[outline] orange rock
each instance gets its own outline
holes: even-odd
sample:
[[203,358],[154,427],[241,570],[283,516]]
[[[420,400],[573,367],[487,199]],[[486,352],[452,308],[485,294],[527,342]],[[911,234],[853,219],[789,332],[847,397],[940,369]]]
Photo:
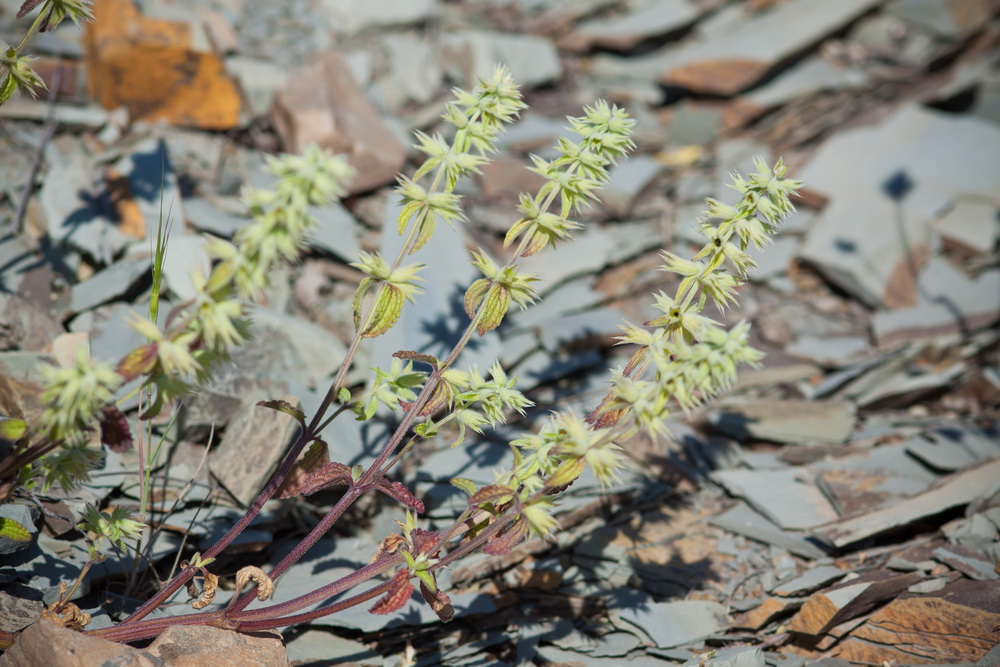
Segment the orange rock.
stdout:
[[127,107],[133,120],[163,120],[172,124],[205,129],[230,129],[238,123],[241,100],[236,86],[225,72],[222,62],[215,54],[193,51],[190,26],[185,23],[143,17],[131,0],[96,0],[94,7],[95,20],[86,24],[84,39],[90,94],[105,108]]

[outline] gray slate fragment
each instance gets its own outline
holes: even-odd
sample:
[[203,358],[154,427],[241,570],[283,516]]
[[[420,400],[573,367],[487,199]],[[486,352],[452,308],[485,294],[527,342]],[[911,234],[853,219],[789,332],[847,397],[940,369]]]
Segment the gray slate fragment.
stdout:
[[936,560],[946,564],[970,578],[977,581],[987,581],[1000,579],[1000,574],[996,570],[994,564],[985,557],[961,546],[951,545],[935,549],[932,553]]
[[85,281],[78,283],[71,288],[71,310],[77,314],[116,299],[124,295],[135,286],[139,279],[149,273],[151,265],[151,257],[147,251],[141,251],[133,255],[122,259],[99,271]]
[[362,643],[336,635],[331,632],[315,629],[308,629],[285,640],[288,658],[292,663],[305,662],[332,661],[336,663],[349,662],[355,663],[373,661],[377,660],[380,656]]
[[684,667],[765,667],[766,661],[761,648],[756,646],[736,646],[717,650],[711,658],[703,662],[699,659],[686,662]]
[[328,17],[337,32],[353,35],[368,29],[394,27],[411,25],[425,21],[435,16],[438,10],[436,0],[381,0],[377,3],[364,0],[323,0],[319,4],[322,12]]
[[906,451],[935,469],[950,472],[960,469],[979,459],[959,443],[945,441],[939,442],[934,442],[919,438],[915,438],[906,441]]
[[787,529],[807,529],[838,519],[838,514],[829,501],[814,485],[805,483],[800,480],[801,471],[793,469],[756,471],[738,470],[722,470],[712,473],[711,477],[733,495],[744,499],[778,525]]
[[756,88],[743,96],[745,100],[764,109],[770,109],[784,104],[794,99],[821,91],[860,87],[867,82],[868,76],[863,70],[835,66],[820,55],[810,55],[764,85]]
[[[209,458],[209,467],[212,473],[235,498],[245,505],[250,503],[277,467],[286,448],[299,429],[299,424],[290,415],[267,408],[250,405],[239,411],[228,425],[221,442],[212,452]],[[298,407],[298,398],[286,395],[285,400]]]
[[638,196],[651,185],[664,168],[663,163],[648,155],[639,155],[622,162],[610,169],[608,174],[609,180],[602,187],[599,195],[602,202],[602,210],[611,217],[626,215],[631,211]]
[[712,602],[696,600],[652,603],[621,609],[619,613],[622,619],[639,627],[651,637],[659,648],[664,649],[672,648],[688,644],[721,631],[728,627],[727,609],[722,605]]
[[980,120],[931,111],[907,104],[877,125],[841,132],[821,146],[808,166],[798,176],[832,199],[809,234],[800,256],[820,270],[832,282],[873,307],[884,302],[894,273],[906,269],[907,255],[930,242],[930,222],[945,209],[955,194],[989,196],[1000,189],[1000,174],[996,156],[1000,155],[1000,128]]
[[988,495],[1000,488],[1000,458],[943,478],[937,485],[918,495],[884,508],[856,517],[839,521],[826,528],[827,534],[833,544],[840,548],[896,528],[902,527],[919,520],[939,514],[953,508],[963,506],[979,497]]
[[223,210],[208,200],[200,198],[190,198],[185,200],[184,207],[188,222],[197,230],[209,233],[218,237],[228,239],[232,237],[237,231],[250,223],[250,219],[244,216],[236,215]]
[[799,577],[783,583],[772,589],[773,594],[785,597],[807,594],[834,582],[840,579],[847,573],[843,570],[834,566],[821,566],[808,570]]
[[189,234],[172,234],[169,238],[163,264],[163,276],[165,284],[181,302],[191,300],[197,297],[198,291],[195,286],[194,278],[195,272],[203,279],[210,275],[211,267],[211,260],[206,247],[206,240],[202,237]]
[[562,66],[555,48],[550,40],[532,35],[472,30],[451,31],[442,38],[439,58],[447,74],[454,80],[461,81],[463,86],[472,87],[479,78],[490,78],[496,63],[503,63],[507,65],[515,81],[525,87],[539,86],[559,79],[562,75]]
[[582,49],[596,47],[626,51],[636,46],[646,39],[674,32],[684,28],[697,19],[700,13],[694,4],[686,0],[657,0],[639,7],[635,7],[623,14],[612,18],[604,18],[587,21],[579,24],[570,37],[573,46]]
[[710,415],[709,419],[716,427],[738,438],[750,437],[794,444],[823,443],[840,443],[846,441],[853,430],[856,418],[853,406],[847,401],[756,400],[739,401],[731,400],[722,405]]
[[949,39],[962,39],[973,33],[992,17],[993,8],[990,3],[981,1],[951,2],[940,2],[936,0],[895,0],[888,4],[885,11],[931,31],[937,36]]
[[813,537],[793,532],[782,530],[752,509],[746,504],[741,502],[730,509],[709,519],[709,523],[725,530],[762,542],[780,547],[798,556],[815,560],[827,556],[826,551],[819,545],[823,544]]
[[946,245],[959,248],[964,252],[976,255],[986,253],[995,248],[1000,237],[1000,208],[985,202],[958,200],[948,212],[936,221],[935,225]]
[[786,346],[785,351],[789,354],[806,359],[827,367],[841,367],[865,357],[871,353],[871,347],[868,340],[861,336],[840,336],[828,337],[802,336]]
[[949,582],[949,577],[939,577],[925,580],[912,585],[906,590],[911,593],[922,594],[927,594],[936,592],[945,588]]
[[285,70],[271,61],[241,56],[232,56],[225,59],[225,68],[234,79],[240,88],[246,101],[247,110],[254,117],[263,117],[269,113],[271,105],[278,90],[284,82],[287,76]]
[[309,212],[316,220],[318,224],[308,235],[310,245],[322,249],[347,262],[354,262],[358,260],[359,252],[359,246],[357,240],[357,225],[353,216],[339,203],[336,202],[325,208],[310,208]]

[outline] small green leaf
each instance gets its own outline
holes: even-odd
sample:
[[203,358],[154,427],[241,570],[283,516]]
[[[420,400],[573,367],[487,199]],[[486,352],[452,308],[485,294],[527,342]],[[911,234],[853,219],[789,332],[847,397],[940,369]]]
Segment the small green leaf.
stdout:
[[338,392],[338,400],[340,403],[345,405],[350,403],[352,398],[351,393],[349,389],[345,387],[341,387]]
[[0,517],[0,537],[23,542],[30,541],[31,537],[29,530],[16,521],[8,518]]
[[421,423],[414,426],[414,432],[418,435],[425,438],[430,438],[436,436],[438,432],[438,427],[433,421],[429,421],[427,422]]
[[5,74],[2,83],[0,86],[0,105],[2,105],[10,99],[17,90],[17,82],[13,77],[8,74]]
[[372,338],[382,335],[394,325],[401,315],[405,299],[402,291],[394,285],[387,285],[377,296],[372,308],[371,322],[361,335],[365,338]]
[[450,479],[451,486],[452,485],[471,496],[477,492],[477,488],[474,482],[466,478],[454,477]]
[[305,428],[305,416],[303,412],[287,401],[280,399],[265,401],[256,402],[256,406],[269,408],[289,415],[298,421],[303,428]]
[[17,441],[27,432],[27,425],[24,420],[13,418],[0,418],[0,438],[12,441]]

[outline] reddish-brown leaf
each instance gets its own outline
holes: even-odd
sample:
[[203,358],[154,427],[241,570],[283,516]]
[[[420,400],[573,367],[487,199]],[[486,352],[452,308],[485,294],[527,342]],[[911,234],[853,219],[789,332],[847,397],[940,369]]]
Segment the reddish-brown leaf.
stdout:
[[438,358],[432,355],[408,350],[400,350],[391,355],[402,360],[411,360],[424,362],[432,367],[436,370],[440,362],[439,362]]
[[441,621],[448,622],[452,620],[455,610],[448,595],[439,589],[435,591],[431,591],[422,580],[420,586],[421,593],[425,601],[430,605]]
[[524,538],[527,533],[527,523],[519,519],[511,526],[506,531],[495,537],[487,544],[483,547],[482,551],[487,554],[492,555],[504,555],[508,553]]
[[400,568],[396,573],[391,582],[391,586],[385,595],[377,601],[369,611],[374,614],[382,615],[391,613],[402,608],[409,599],[414,589],[413,585],[409,582],[409,572],[407,568]]
[[477,506],[489,502],[493,502],[514,494],[514,489],[507,486],[495,484],[490,484],[481,488],[469,498],[469,506]]
[[376,483],[376,487],[385,494],[395,499],[401,503],[406,507],[420,514],[424,513],[424,504],[404,485],[398,481],[390,483],[384,478],[379,478]]
[[433,557],[437,551],[438,541],[441,535],[441,531],[429,531],[417,528],[412,530],[410,535],[413,545],[413,554],[418,555],[423,554]]
[[99,418],[101,430],[101,442],[109,447],[112,452],[120,453],[133,449],[133,440],[127,418],[115,405],[109,405],[102,408]]
[[303,483],[301,491],[303,495],[310,495],[326,487],[336,485],[343,485],[347,486],[351,485],[352,480],[349,467],[340,463],[332,462],[321,466],[307,474],[305,481]]
[[292,469],[282,482],[275,494],[276,498],[286,498],[293,497],[301,493],[309,474],[321,466],[329,463],[329,453],[327,443],[318,439],[310,445],[303,458],[296,462]]
[[158,343],[150,343],[136,348],[132,350],[119,361],[116,371],[127,383],[152,371],[156,363],[158,356]]
[[400,546],[406,542],[405,538],[396,532],[385,537],[381,543],[378,550],[371,558],[370,563],[374,563],[381,558],[387,555],[398,552]]
[[28,13],[32,11],[43,0],[25,0],[16,14],[16,18],[20,19],[24,17]]

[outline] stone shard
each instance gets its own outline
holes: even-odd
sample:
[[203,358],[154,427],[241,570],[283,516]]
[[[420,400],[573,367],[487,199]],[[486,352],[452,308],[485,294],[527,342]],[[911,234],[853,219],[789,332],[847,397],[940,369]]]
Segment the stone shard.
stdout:
[[795,444],[824,443],[842,443],[850,436],[856,419],[853,407],[848,401],[759,400],[755,401],[732,401],[725,404],[711,418],[715,426],[738,438],[755,438]]
[[180,625],[170,627],[142,652],[161,664],[169,664],[173,667],[198,667],[209,664],[215,667],[243,667],[250,665],[265,667],[287,667],[289,663],[279,634],[268,632],[245,634],[213,627]]
[[[221,442],[212,452],[209,462],[210,471],[234,497],[245,505],[250,503],[275,470],[287,446],[299,428],[298,423],[290,415],[264,407],[250,405],[240,410],[229,423]],[[299,408],[298,399],[292,396],[279,397]]]
[[628,51],[645,41],[682,30],[696,20],[700,13],[695,4],[685,0],[659,0],[644,7],[610,19],[605,18],[588,21],[578,26],[574,32],[560,41],[560,47],[582,51],[596,47],[618,51]]
[[496,64],[503,63],[507,65],[515,81],[525,87],[544,85],[561,78],[563,71],[555,46],[547,39],[532,35],[475,30],[452,31],[443,38],[439,57],[446,72],[452,79],[462,81],[464,86],[471,89],[479,78],[489,78]]
[[686,601],[655,603],[622,609],[620,613],[622,619],[639,627],[650,636],[659,648],[673,648],[713,634],[727,627],[727,615],[726,608],[718,603],[698,600],[684,600]]
[[328,50],[319,54],[306,66],[290,74],[286,83],[277,93],[272,110],[272,118],[286,150],[297,154],[313,143],[338,154],[346,154],[350,163],[358,172],[348,187],[350,194],[364,192],[393,181],[406,159],[406,150],[384,123],[351,74],[346,59],[337,50]]
[[1000,488],[1000,458],[942,478],[940,482],[924,492],[908,499],[869,513],[836,522],[826,528],[827,535],[835,546],[844,547],[851,544],[941,513],[953,508],[965,505],[979,497],[988,495]]
[[[984,659],[997,642],[997,628],[1000,624],[1000,582],[976,582],[960,580],[948,585],[933,595],[923,596],[904,594],[871,615],[865,624],[855,630],[838,648],[837,655],[853,664],[924,664],[975,663]],[[983,665],[998,664],[990,661],[976,663]]]
[[143,16],[132,0],[98,0],[94,4],[95,21],[85,23],[84,40],[87,54],[88,80],[92,96],[108,110],[123,105],[129,108],[131,120],[162,120],[172,124],[215,130],[231,129],[238,124],[241,104],[239,92],[216,54],[198,48],[191,24]]
[[814,485],[802,482],[799,478],[799,470],[790,469],[749,471],[736,469],[716,471],[710,476],[732,494],[742,498],[778,525],[787,529],[805,529],[824,524],[836,519],[838,514],[831,504]]
[[788,630],[792,632],[816,636],[837,625],[870,611],[885,601],[894,597],[922,579],[922,574],[914,572],[908,573],[901,573],[885,570],[878,570],[811,595],[787,625]]

